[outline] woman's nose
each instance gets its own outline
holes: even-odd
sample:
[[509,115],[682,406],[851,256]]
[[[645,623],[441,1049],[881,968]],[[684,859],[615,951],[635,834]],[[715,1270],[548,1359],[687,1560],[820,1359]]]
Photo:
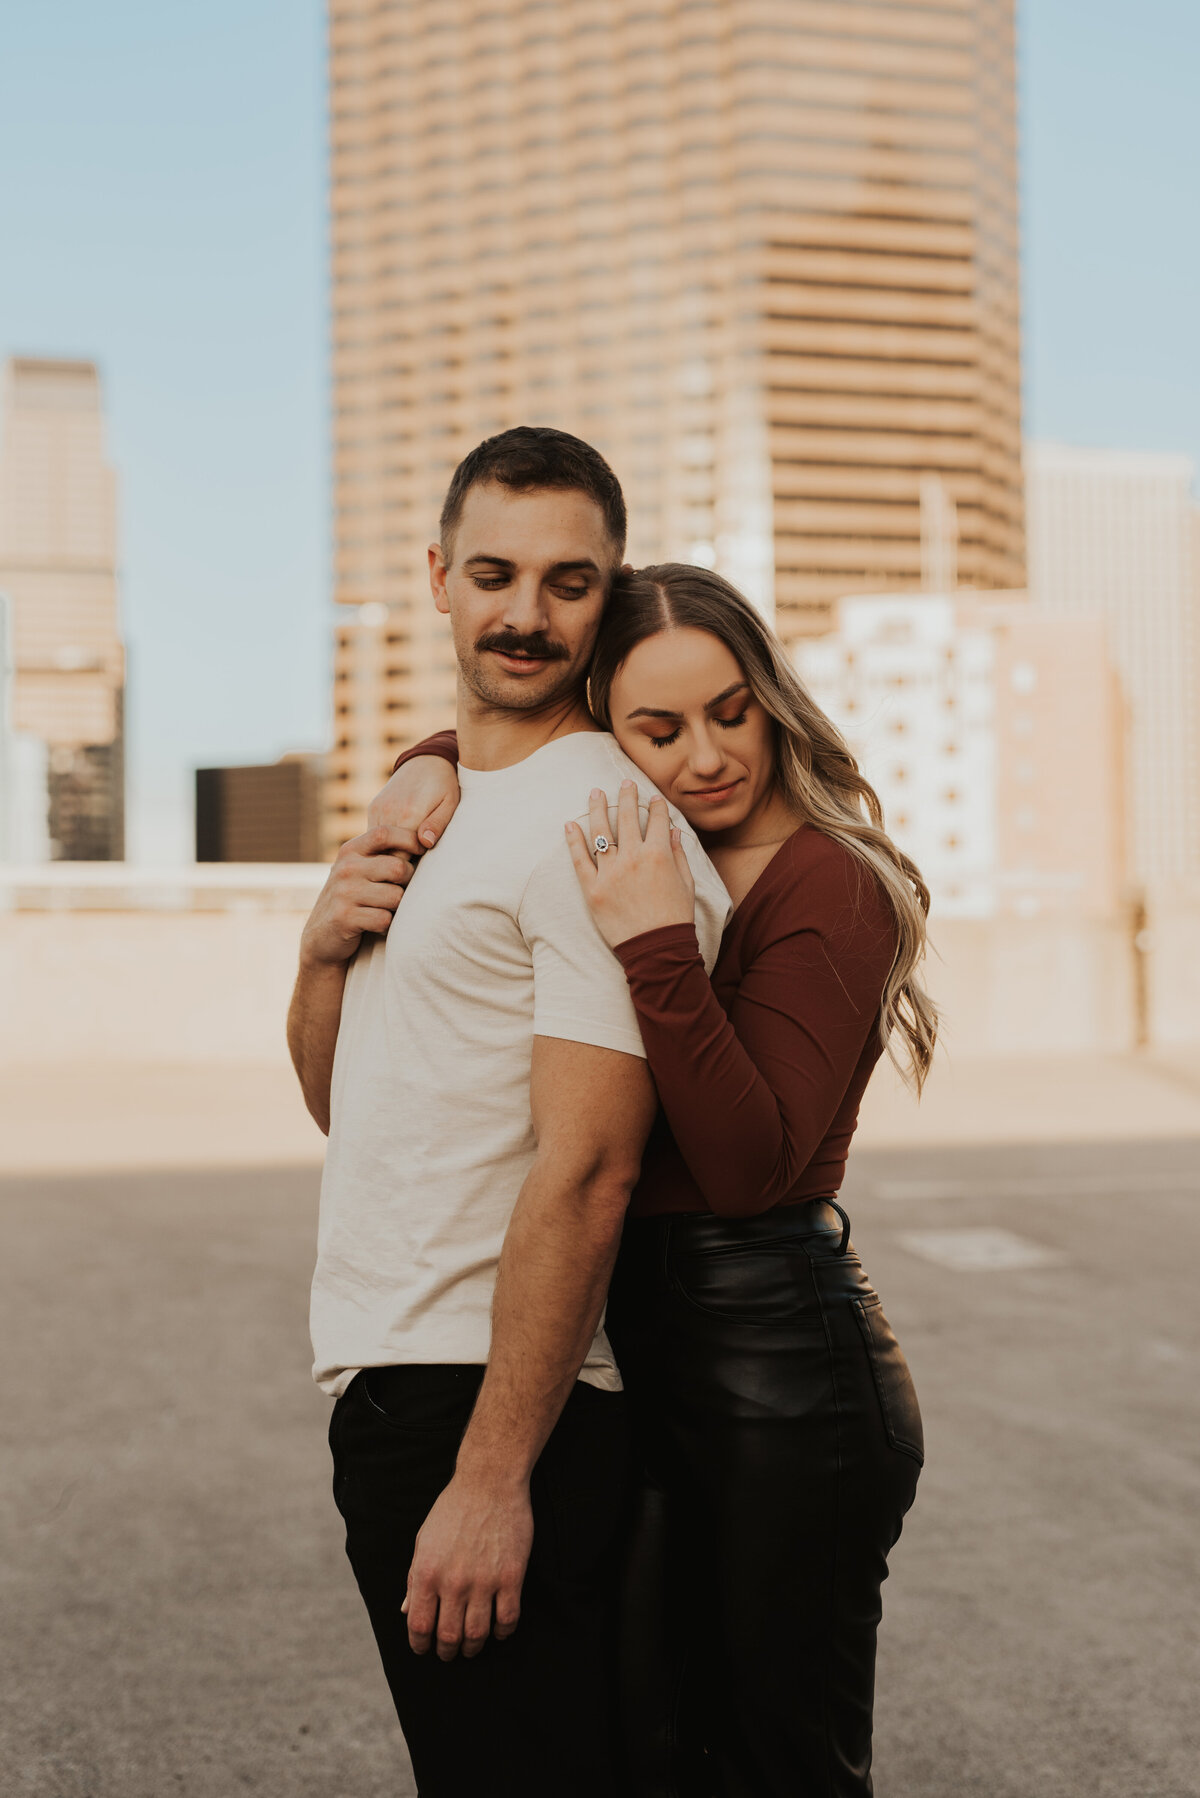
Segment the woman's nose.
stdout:
[[724,754],[714,737],[706,731],[695,734],[690,760],[694,771],[700,777],[709,777],[720,771],[724,761]]

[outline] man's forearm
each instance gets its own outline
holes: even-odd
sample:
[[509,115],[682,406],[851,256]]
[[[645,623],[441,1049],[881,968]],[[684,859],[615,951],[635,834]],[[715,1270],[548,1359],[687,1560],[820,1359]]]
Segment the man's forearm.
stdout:
[[518,1484],[527,1480],[564,1406],[590,1348],[603,1310],[631,1185],[604,1174],[573,1180],[552,1164],[535,1164],[523,1187],[505,1239],[493,1300],[491,1353],[477,1403],[458,1455],[458,1472],[483,1483]]
[[332,1075],[348,962],[328,963],[302,960],[288,1015],[287,1030],[288,1046],[308,1110],[325,1135],[329,1130]]

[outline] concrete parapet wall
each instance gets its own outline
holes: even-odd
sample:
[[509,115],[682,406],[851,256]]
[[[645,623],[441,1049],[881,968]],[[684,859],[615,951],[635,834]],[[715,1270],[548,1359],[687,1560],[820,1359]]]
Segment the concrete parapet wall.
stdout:
[[[146,1063],[285,1064],[284,1021],[305,911],[252,908],[245,903],[225,909],[163,911],[34,909],[0,912],[0,1064],[43,1064],[99,1058]],[[1119,1053],[1134,1043],[1133,954],[1122,926],[1047,919],[949,920],[937,925],[927,970],[930,988],[944,1013],[944,1046],[956,1058],[1085,1052]],[[1150,977],[1154,1039],[1177,1046],[1200,1042],[1200,910],[1179,909],[1154,919]]]
[[71,1062],[95,1058],[143,1063],[278,1063],[286,1061],[285,1016],[304,919],[303,912],[99,912],[27,911],[0,915],[0,1065]]
[[1200,889],[1193,887],[1190,891],[1174,890],[1149,898],[1148,913],[1147,986],[1152,1042],[1164,1047],[1189,1046],[1200,1043]]
[[1004,1056],[1025,1053],[1121,1052],[1135,1042],[1134,958],[1127,930],[1122,924],[1047,918],[1028,919],[946,920],[934,925],[926,968],[926,982],[943,1015],[943,1039],[950,1056]]

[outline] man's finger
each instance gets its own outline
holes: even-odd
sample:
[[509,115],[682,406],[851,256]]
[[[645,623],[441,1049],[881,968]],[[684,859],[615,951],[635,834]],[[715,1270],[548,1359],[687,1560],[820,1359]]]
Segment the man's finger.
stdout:
[[374,856],[395,850],[405,853],[419,853],[420,846],[417,840],[415,830],[391,825],[376,825],[344,845],[344,849],[363,856]]
[[356,903],[394,911],[403,896],[403,884],[396,881],[379,882],[366,880],[353,889],[350,896]]
[[398,854],[380,853],[375,855],[355,857],[345,863],[341,875],[342,880],[391,881],[401,884],[411,875],[412,859]]
[[410,1645],[414,1653],[421,1654],[427,1653],[431,1647],[437,1622],[438,1608],[436,1594],[415,1583],[411,1583],[406,1601],[408,1608],[408,1634]]
[[455,1659],[462,1645],[464,1630],[464,1600],[462,1596],[453,1596],[443,1592],[440,1598],[436,1634],[436,1652],[440,1661],[449,1661]]
[[496,1594],[494,1607],[495,1613],[494,1635],[501,1640],[506,1639],[515,1632],[520,1618],[520,1583],[515,1586],[502,1586]]
[[607,796],[602,789],[594,788],[590,794],[588,812],[591,843],[590,847],[594,847],[597,837],[602,835],[612,842],[613,830],[610,820]]
[[393,822],[380,828],[386,840],[370,853],[376,855],[380,854],[397,853],[411,856],[420,854],[422,847],[418,837],[417,828],[420,819],[415,818],[410,822],[400,824]]
[[393,920],[393,911],[368,907],[357,907],[348,920],[348,926],[353,932],[386,935]]
[[466,1608],[463,1627],[462,1650],[464,1658],[475,1658],[484,1647],[491,1631],[492,1617],[492,1606],[490,1597],[482,1598],[473,1594]]
[[623,846],[637,847],[642,841],[637,785],[631,780],[624,780],[621,784],[618,797],[618,841]]

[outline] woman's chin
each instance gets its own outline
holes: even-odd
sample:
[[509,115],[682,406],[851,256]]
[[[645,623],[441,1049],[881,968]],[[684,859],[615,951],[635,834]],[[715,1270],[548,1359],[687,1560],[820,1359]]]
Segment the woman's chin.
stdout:
[[744,821],[750,809],[741,793],[737,793],[718,803],[704,802],[698,804],[694,801],[685,806],[676,798],[675,803],[677,808],[691,827],[700,834],[707,834],[728,831]]

